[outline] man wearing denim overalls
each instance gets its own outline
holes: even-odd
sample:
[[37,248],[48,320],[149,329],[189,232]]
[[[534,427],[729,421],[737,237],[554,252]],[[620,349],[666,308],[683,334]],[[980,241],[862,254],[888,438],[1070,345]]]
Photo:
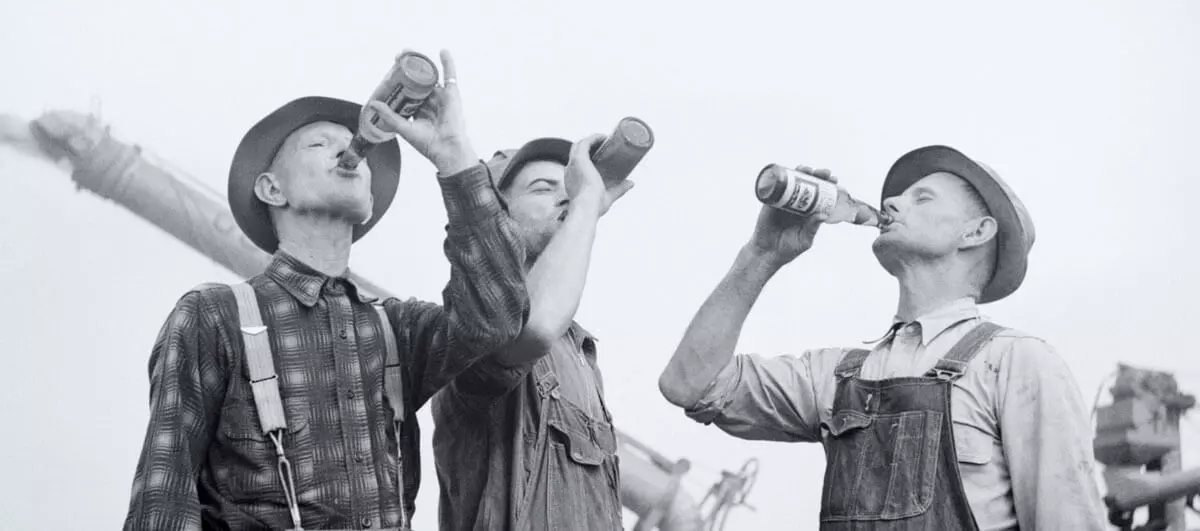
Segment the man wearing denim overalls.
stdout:
[[904,155],[891,168],[882,187],[883,207],[895,220],[882,228],[872,248],[881,265],[899,281],[899,301],[894,323],[872,349],[827,348],[773,358],[733,354],[743,322],[768,279],[809,248],[821,222],[763,207],[752,240],[743,247],[730,271],[700,309],[659,381],[662,394],[690,417],[744,439],[822,442],[827,458],[820,514],[821,530],[1105,530],[1101,499],[1094,476],[1088,412],[1069,368],[1049,344],[1033,335],[999,326],[981,315],[977,305],[997,301],[1013,293],[1024,279],[1035,230],[1028,213],[1011,189],[989,168],[946,146],[927,146]]

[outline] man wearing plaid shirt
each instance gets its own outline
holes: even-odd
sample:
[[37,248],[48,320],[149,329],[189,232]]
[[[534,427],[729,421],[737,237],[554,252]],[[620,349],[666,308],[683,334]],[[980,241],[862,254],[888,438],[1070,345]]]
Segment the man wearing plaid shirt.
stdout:
[[[285,428],[268,434],[248,366],[246,326],[239,325],[239,299],[227,285],[191,290],[180,299],[159,333],[150,358],[150,418],[124,529],[164,531],[191,529],[348,529],[407,528],[419,484],[419,434],[414,413],[444,384],[483,355],[500,350],[520,334],[530,307],[524,280],[525,252],[496,196],[488,168],[478,160],[466,137],[453,61],[443,52],[445,79],[410,123],[377,101],[368,105],[381,116],[380,126],[364,125],[363,135],[378,144],[355,170],[340,169],[336,163],[357,129],[361,106],[331,98],[307,97],[288,103],[253,126],[234,156],[229,183],[229,202],[239,226],[256,245],[275,256],[265,272],[249,280],[262,320],[269,342]],[[350,247],[379,221],[394,197],[399,180],[400,154],[394,135],[398,133],[436,167],[449,222],[445,250],[452,269],[442,305],[413,300],[383,300],[385,318],[375,311],[374,300],[347,278]],[[384,379],[386,347],[394,346],[403,369],[401,401],[392,402]],[[290,479],[284,477],[280,446],[290,467]]]

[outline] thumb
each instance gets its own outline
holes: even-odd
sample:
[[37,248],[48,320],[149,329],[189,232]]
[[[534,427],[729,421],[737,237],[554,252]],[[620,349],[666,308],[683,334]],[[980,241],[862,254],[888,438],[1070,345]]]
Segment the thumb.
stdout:
[[401,117],[393,111],[385,104],[377,100],[368,103],[368,107],[376,113],[381,123],[386,124],[388,129],[394,131],[411,144],[416,133],[413,123]]
[[633,181],[625,180],[613,185],[610,189],[609,194],[610,192],[611,201],[614,202],[619,199],[633,188],[635,184]]

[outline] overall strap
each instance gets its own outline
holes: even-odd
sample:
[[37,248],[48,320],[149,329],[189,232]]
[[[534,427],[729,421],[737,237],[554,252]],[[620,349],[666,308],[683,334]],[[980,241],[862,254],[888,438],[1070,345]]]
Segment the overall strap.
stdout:
[[872,351],[864,349],[852,349],[845,353],[835,370],[835,375],[841,379],[857,376],[866,360]]
[[943,358],[938,360],[935,366],[925,376],[930,377],[936,377],[940,379],[953,381],[962,376],[972,360],[1004,327],[988,321],[984,321],[968,332]]
[[404,499],[405,490],[403,473],[404,469],[403,461],[404,453],[400,435],[406,412],[404,397],[403,367],[400,358],[395,333],[385,308],[383,304],[373,305],[379,317],[380,326],[383,331],[383,336],[385,348],[384,389],[385,397],[393,409],[393,420],[396,446],[397,450],[397,481],[399,497],[400,530],[410,530]]
[[550,365],[550,356],[546,355],[538,359],[534,364],[532,372],[534,376],[534,380],[538,393],[543,399],[549,397],[558,397],[558,393],[559,381],[557,375]]
[[384,394],[393,409],[393,421],[399,423],[404,421],[406,413],[403,390],[404,385],[402,367],[398,352],[396,337],[389,318],[383,304],[373,306],[379,317],[385,345]]
[[279,382],[275,370],[267,329],[263,324],[256,294],[252,286],[247,282],[231,286],[236,300],[244,346],[244,355],[249,372],[254,401],[263,432],[275,445],[278,460],[277,469],[290,510],[294,529],[303,531],[296,495],[292,470],[283,448],[283,436],[287,426],[280,393]]

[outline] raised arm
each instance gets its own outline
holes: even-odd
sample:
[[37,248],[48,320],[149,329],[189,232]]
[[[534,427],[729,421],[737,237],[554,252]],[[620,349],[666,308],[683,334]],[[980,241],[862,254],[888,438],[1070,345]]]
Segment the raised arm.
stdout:
[[763,253],[748,244],[738,254],[733,266],[706,300],[693,318],[674,354],[660,376],[659,383],[660,392],[672,404],[686,409],[694,407],[710,385],[731,362],[746,318],[767,282],[779,270]]
[[[782,267],[810,248],[821,223],[818,219],[799,217],[765,206],[761,210],[751,239],[739,253],[732,268],[696,314],[659,379],[659,389],[667,400],[680,407],[691,408],[723,369],[730,364],[744,321],[768,280]],[[826,171],[822,170],[820,176],[835,181]]]
[[226,382],[223,350],[220,346],[211,316],[215,314],[215,308],[207,308],[200,292],[190,292],[179,301],[161,329],[152,350],[149,364],[150,386],[150,415],[143,447],[134,476],[130,503],[124,526],[125,530],[192,530],[201,528],[201,509],[197,492],[197,477],[219,419],[219,412]]
[[626,180],[607,188],[590,159],[590,151],[604,140],[604,135],[592,135],[574,144],[563,182],[580,184],[566,187],[570,196],[568,215],[530,269],[527,282],[531,302],[529,319],[515,343],[474,365],[456,380],[454,389],[467,395],[488,398],[505,394],[524,378],[537,360],[548,353],[554,343],[564,336],[573,321],[585,285],[598,221],[611,207],[613,203],[633,188],[633,182]]
[[417,386],[417,408],[459,373],[480,358],[512,343],[524,327],[530,307],[524,276],[525,251],[514,224],[502,207],[487,167],[477,158],[467,134],[455,64],[448,51],[441,52],[445,84],[436,88],[410,121],[403,119],[378,100],[367,104],[381,118],[378,128],[365,120],[359,125],[370,140],[381,141],[395,132],[435,166],[448,217],[445,252],[451,267],[450,280],[443,293],[443,304],[392,301],[388,305],[398,337],[405,338],[412,357],[412,380]]

